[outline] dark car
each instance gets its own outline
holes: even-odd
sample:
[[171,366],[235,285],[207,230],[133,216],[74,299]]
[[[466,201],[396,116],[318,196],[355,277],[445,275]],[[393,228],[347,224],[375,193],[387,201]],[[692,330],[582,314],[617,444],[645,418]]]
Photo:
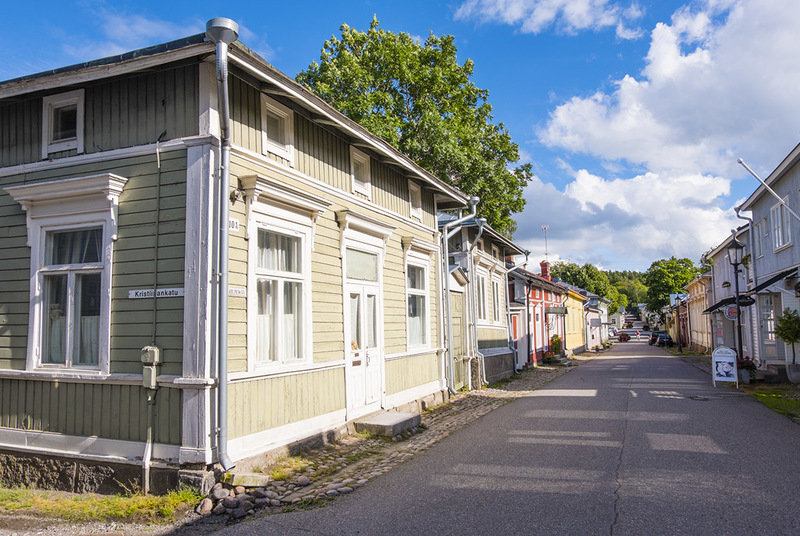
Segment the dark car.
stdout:
[[653,345],[657,343],[658,339],[658,336],[664,332],[661,331],[655,331],[651,332],[650,337],[648,343],[649,345]]
[[659,346],[672,347],[674,344],[673,340],[669,334],[663,333],[658,334],[657,345]]
[[621,342],[626,342],[630,341],[631,337],[630,334],[626,333],[620,333],[618,337],[618,340]]

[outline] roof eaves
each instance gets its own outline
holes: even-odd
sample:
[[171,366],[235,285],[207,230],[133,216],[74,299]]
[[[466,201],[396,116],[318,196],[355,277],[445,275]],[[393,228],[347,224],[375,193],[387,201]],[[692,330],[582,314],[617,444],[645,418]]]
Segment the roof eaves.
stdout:
[[239,66],[258,78],[279,88],[285,96],[297,102],[328,119],[337,127],[348,134],[365,142],[370,149],[394,161],[398,166],[427,183],[446,196],[458,206],[466,206],[469,196],[456,188],[447,184],[420,166],[412,159],[381,138],[372,133],[334,108],[320,97],[279,70],[244,45],[237,41],[232,44],[230,58]]
[[[203,51],[213,52],[214,48],[213,44],[205,40],[204,34],[198,34],[173,41],[91,61],[63,67],[0,82],[0,98],[7,98],[28,93],[115,76],[124,72],[138,70],[145,64],[160,64],[199,54]],[[182,50],[185,54],[176,54]],[[110,69],[116,65],[117,69]]]
[[[778,182],[787,172],[791,168],[800,160],[800,143],[798,143],[764,181],[768,185],[772,187],[773,183]],[[763,184],[759,183],[759,185],[756,189],[739,207],[740,210],[751,210],[753,205],[759,199],[767,192],[767,188]]]

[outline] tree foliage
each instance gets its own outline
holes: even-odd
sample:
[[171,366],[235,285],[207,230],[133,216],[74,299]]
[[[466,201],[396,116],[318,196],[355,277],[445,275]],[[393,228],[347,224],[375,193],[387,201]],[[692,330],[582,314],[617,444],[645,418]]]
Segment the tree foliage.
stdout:
[[653,262],[644,276],[644,281],[647,287],[646,299],[647,309],[657,314],[670,303],[669,294],[677,293],[697,275],[699,271],[690,259],[686,258],[678,259],[672,257],[668,259],[664,259]]
[[458,64],[453,35],[437,37],[432,32],[422,44],[406,33],[393,33],[382,29],[374,17],[368,32],[362,32],[342,24],[340,39],[334,36],[324,43],[319,62],[314,61],[307,70],[297,74],[297,80],[353,120],[392,144],[443,181],[482,199],[477,211],[498,231],[511,237],[516,225],[511,215],[524,209],[523,189],[532,176],[530,163],[511,168],[519,159],[519,150],[502,123],[494,124],[487,90],[476,87],[470,80],[474,66],[471,60]]
[[618,289],[610,283],[609,279],[605,272],[588,263],[582,266],[569,262],[555,262],[551,267],[551,274],[565,282],[606,298],[612,302],[608,311],[615,312],[628,304],[628,300],[626,296],[619,293]]
[[792,365],[796,364],[795,344],[800,341],[800,315],[797,310],[786,308],[781,316],[776,318],[775,327],[775,335],[792,347]]

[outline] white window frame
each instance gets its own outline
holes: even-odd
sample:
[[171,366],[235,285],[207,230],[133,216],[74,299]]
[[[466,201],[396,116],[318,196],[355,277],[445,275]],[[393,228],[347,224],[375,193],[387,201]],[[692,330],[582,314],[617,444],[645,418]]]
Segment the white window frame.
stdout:
[[766,226],[766,218],[765,218],[755,224],[755,233],[756,237],[755,244],[755,257],[760,258],[764,256],[765,247],[764,246],[765,233],[764,230]]
[[[84,151],[84,107],[85,93],[83,89],[79,89],[59,94],[43,97],[42,116],[42,158],[47,159],[53,153],[74,149],[81,155]],[[70,106],[76,106],[76,134],[75,138],[69,138],[56,140],[52,139],[52,128],[54,121],[54,114],[58,110]]]
[[485,273],[477,272],[475,281],[476,287],[477,302],[476,307],[477,311],[478,321],[487,321],[487,303],[486,284],[487,276]]
[[[352,193],[358,193],[367,197],[367,199],[371,199],[371,160],[368,154],[365,153],[350,145],[351,173]],[[367,170],[365,180],[357,179],[355,173],[356,163],[363,164],[363,169]]]
[[408,277],[406,276],[406,304],[407,310],[410,306],[409,297],[414,296],[420,296],[424,298],[425,310],[424,342],[415,344],[411,343],[409,324],[410,311],[408,309],[406,318],[407,328],[407,345],[409,349],[416,348],[429,348],[431,344],[431,337],[430,328],[432,319],[430,315],[431,307],[430,285],[431,269],[430,255],[411,251],[407,255],[406,270],[406,274],[408,273],[408,267],[422,268],[423,276],[422,281],[423,285],[423,289],[414,289],[408,286]]
[[[253,331],[253,365],[255,369],[277,365],[289,365],[308,362],[310,358],[308,347],[311,339],[309,335],[311,298],[310,286],[311,282],[310,252],[310,225],[300,225],[263,214],[257,213],[255,217],[256,236],[250,241],[254,256],[254,262],[251,272],[253,280],[251,293],[256,302],[255,311],[256,319],[258,315],[258,282],[263,279],[275,282],[276,294],[274,298],[278,308],[274,319],[276,323],[272,326],[273,334],[271,342],[273,358],[260,360],[257,354],[257,332]],[[299,272],[287,272],[259,268],[257,260],[258,254],[258,234],[261,230],[277,235],[288,236],[298,240],[300,253]],[[280,330],[276,325],[285,313],[283,309],[284,295],[283,283],[299,283],[301,287],[299,326],[303,326],[299,335],[299,355],[295,357],[286,357],[288,352],[285,342],[280,336]],[[248,335],[252,330],[258,330],[257,322],[249,324]]]
[[784,204],[789,198],[783,198],[784,203],[779,203],[773,206],[770,211],[771,224],[774,252],[792,245],[791,234],[791,224],[788,210]]
[[[262,151],[264,154],[271,153],[288,161],[290,167],[294,167],[294,115],[291,109],[279,103],[266,95],[262,94],[261,98],[262,110]],[[268,137],[267,120],[270,114],[278,117],[283,120],[284,132],[284,144]]]
[[[311,262],[316,221],[331,203],[326,200],[298,191],[272,179],[259,175],[240,177],[246,198],[248,253],[247,332],[247,349],[248,373],[279,372],[302,368],[311,364],[313,353],[312,282]],[[276,359],[258,361],[257,352],[258,298],[257,284],[261,277],[302,282],[301,313],[301,349],[299,358],[283,359],[281,340],[276,342]],[[281,274],[258,270],[258,229],[298,238],[300,242],[301,257],[299,274]]]
[[[26,370],[55,374],[95,374],[108,375],[110,371],[110,317],[113,252],[113,243],[116,239],[119,197],[128,179],[108,173],[86,177],[58,180],[13,187],[4,189],[26,210],[28,235],[28,244],[31,249],[31,279],[27,357]],[[101,295],[98,345],[98,365],[93,367],[42,363],[42,352],[44,317],[44,274],[47,270],[47,233],[77,229],[102,228],[102,259],[98,266],[88,268],[101,273]]]
[[500,256],[500,251],[498,247],[493,245],[492,248],[492,256],[494,259],[502,261],[503,260]]
[[492,288],[492,321],[495,323],[499,323],[501,320],[501,283],[500,279],[496,278],[492,278],[491,284]]
[[423,218],[422,203],[422,191],[421,186],[412,181],[409,181],[409,197],[410,217],[421,222]]

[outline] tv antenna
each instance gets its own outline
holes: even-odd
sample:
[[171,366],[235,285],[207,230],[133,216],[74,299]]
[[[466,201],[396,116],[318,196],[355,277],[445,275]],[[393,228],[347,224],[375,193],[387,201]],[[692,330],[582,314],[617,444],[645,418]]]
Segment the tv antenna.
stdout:
[[547,231],[550,229],[549,225],[542,225],[541,228],[544,233],[545,243],[545,262],[548,262],[548,254],[547,235]]

